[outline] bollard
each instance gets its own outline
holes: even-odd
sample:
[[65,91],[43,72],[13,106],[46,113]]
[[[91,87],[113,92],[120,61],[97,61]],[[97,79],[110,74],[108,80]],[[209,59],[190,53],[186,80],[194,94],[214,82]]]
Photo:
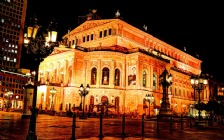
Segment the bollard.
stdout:
[[100,116],[100,133],[98,137],[101,138],[103,138],[104,137],[102,133],[102,123],[103,117],[103,113],[101,111]]
[[172,118],[173,119],[171,115],[170,120],[170,131],[172,134],[172,120],[173,122]]
[[157,115],[157,131],[159,131],[159,115]]
[[145,114],[143,114],[142,117],[142,134],[143,136],[145,132],[144,131],[144,120],[145,122],[144,118]]
[[76,113],[74,111],[73,115],[73,119],[72,130],[72,135],[71,140],[75,140],[76,138],[75,139],[75,135],[76,121]]
[[183,129],[183,115],[181,113],[181,129]]
[[125,114],[123,114],[122,119],[122,137],[125,137]]
[[190,128],[192,128],[192,116],[190,116]]

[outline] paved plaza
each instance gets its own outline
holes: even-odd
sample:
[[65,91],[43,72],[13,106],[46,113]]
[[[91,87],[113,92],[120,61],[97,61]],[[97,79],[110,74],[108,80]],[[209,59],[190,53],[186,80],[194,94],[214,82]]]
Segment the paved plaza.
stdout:
[[[200,137],[200,140],[209,140],[213,139],[218,140],[224,140],[224,132],[223,134],[224,127],[222,126],[199,128],[194,127],[190,128],[188,124],[184,124],[182,130],[178,122],[177,124],[174,123],[171,131],[169,123],[159,123],[159,131],[157,131],[157,125],[156,121],[149,121],[145,120],[144,125],[144,135],[142,135],[142,122],[141,118],[126,118],[124,126],[122,130],[122,118],[103,118],[102,128],[100,133],[100,118],[94,118],[82,119],[76,118],[75,138],[78,140],[142,140],[161,140],[165,139],[180,140],[198,140]],[[39,114],[37,118],[36,127],[36,134],[38,140],[67,140],[71,139],[72,133],[72,126],[73,122],[71,117],[66,117],[52,116]],[[0,111],[0,140],[25,140],[28,133],[29,123],[29,119],[21,120],[21,113],[10,112],[6,112]],[[98,137],[101,133],[104,137]]]

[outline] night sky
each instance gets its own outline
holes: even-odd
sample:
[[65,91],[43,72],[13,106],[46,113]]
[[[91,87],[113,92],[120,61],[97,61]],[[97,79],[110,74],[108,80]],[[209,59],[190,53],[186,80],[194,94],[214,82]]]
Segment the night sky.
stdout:
[[222,2],[219,0],[196,1],[190,0],[173,1],[159,0],[154,1],[138,0],[72,0],[65,0],[61,1],[51,0],[28,0],[27,19],[35,14],[42,26],[47,26],[51,19],[55,18],[58,23],[58,40],[62,40],[62,36],[66,34],[69,28],[73,29],[78,26],[78,16],[84,16],[89,13],[90,9],[97,9],[97,14],[103,19],[109,19],[114,17],[116,11],[119,10],[123,20],[136,27],[142,29],[143,25],[146,25],[148,29],[148,33],[169,44],[181,50],[187,49],[187,53],[193,56],[199,55],[199,59],[202,60],[202,73],[207,73],[214,76],[214,78],[220,81],[224,81],[224,68],[222,65],[224,59],[222,51],[224,46],[222,42],[224,35],[223,36],[224,28],[224,23],[223,19],[224,15],[224,10]]

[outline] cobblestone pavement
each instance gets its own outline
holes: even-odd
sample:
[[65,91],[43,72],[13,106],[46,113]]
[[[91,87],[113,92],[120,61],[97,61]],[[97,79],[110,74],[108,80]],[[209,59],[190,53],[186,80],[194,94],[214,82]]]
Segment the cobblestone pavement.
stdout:
[[[139,140],[161,140],[165,139],[180,140],[209,140],[213,139],[218,140],[224,140],[224,126],[215,127],[197,128],[196,127],[190,128],[186,123],[182,130],[178,123],[174,123],[171,131],[169,123],[163,123],[159,124],[159,131],[156,130],[156,121],[145,121],[144,137],[142,134],[142,123],[141,119],[133,119],[129,118],[125,119],[125,126],[122,132],[122,118],[115,118],[111,119],[107,118],[103,118],[102,133],[103,137],[101,138],[99,137],[100,133],[100,122],[99,118],[94,118],[82,119],[76,118],[76,125],[75,134],[76,140]],[[69,140],[72,135],[72,118],[68,117],[64,117],[43,115],[39,114],[37,118],[36,127],[36,134],[38,140]],[[21,113],[5,112],[0,111],[0,140],[25,140],[28,133],[29,123],[29,119],[21,120]]]

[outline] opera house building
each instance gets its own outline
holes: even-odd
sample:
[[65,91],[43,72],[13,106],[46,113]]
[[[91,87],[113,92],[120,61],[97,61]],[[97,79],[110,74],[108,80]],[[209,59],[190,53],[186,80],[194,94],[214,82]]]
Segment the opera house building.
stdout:
[[[60,111],[64,112],[82,106],[85,112],[89,112],[106,111],[100,106],[112,106],[114,114],[133,113],[151,115],[156,115],[160,113],[163,96],[166,96],[169,103],[169,108],[173,114],[181,115],[189,115],[190,113],[197,116],[197,110],[192,110],[191,106],[197,101],[194,96],[198,96],[195,92],[190,82],[191,75],[200,75],[201,71],[201,65],[202,61],[183,51],[172,46],[148,33],[146,30],[142,30],[133,26],[119,18],[107,19],[87,20],[63,36],[64,41],[60,43],[59,47],[55,47],[53,52],[46,58],[41,63],[39,67],[39,76],[40,86],[38,86],[37,99],[37,107],[45,110],[49,110],[53,109],[58,112]],[[172,75],[172,82],[167,88],[167,95],[163,95],[163,88],[160,76],[165,70]],[[209,100],[209,92],[207,88],[201,92],[200,98],[204,101]],[[80,86],[82,83],[85,89],[89,84],[89,92],[84,97],[80,92]],[[53,88],[55,91],[53,96],[51,92]],[[151,99],[145,100],[148,95]]]

